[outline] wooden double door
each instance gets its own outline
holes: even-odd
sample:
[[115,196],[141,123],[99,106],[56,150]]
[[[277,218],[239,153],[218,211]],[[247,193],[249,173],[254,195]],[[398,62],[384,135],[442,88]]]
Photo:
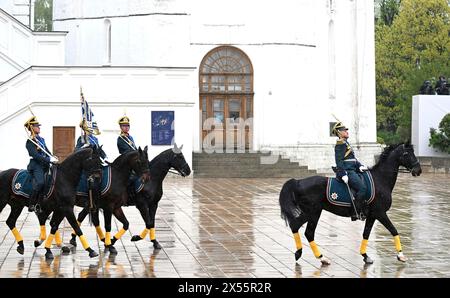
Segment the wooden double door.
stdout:
[[253,100],[253,95],[215,95],[210,94],[206,95],[202,95],[200,108],[202,117],[202,134],[203,146],[210,145],[215,148],[238,149],[251,149],[252,140]]
[[53,154],[58,157],[60,162],[61,162],[68,156],[73,153],[75,145],[75,127],[53,127]]

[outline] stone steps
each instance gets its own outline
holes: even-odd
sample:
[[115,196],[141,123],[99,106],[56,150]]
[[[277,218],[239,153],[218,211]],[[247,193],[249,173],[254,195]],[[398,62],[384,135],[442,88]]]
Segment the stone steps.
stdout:
[[274,159],[275,163],[269,164],[264,164],[260,161],[265,161],[271,154],[256,152],[254,153],[193,153],[193,163],[194,177],[223,178],[292,178],[298,179],[314,175],[316,175],[316,171],[308,170],[308,166],[301,166],[296,162],[292,162],[288,159],[278,158],[278,160]]

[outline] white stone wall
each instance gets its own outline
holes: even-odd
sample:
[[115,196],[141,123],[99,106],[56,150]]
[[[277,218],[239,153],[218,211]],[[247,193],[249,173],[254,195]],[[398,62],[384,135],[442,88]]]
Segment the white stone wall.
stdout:
[[0,8],[12,16],[26,26],[30,27],[32,27],[32,23],[30,26],[30,21],[33,22],[33,21],[30,17],[30,5],[32,5],[31,0],[0,0]]
[[423,157],[449,157],[449,155],[429,146],[430,132],[430,128],[438,129],[439,124],[444,116],[450,112],[450,96],[438,95],[418,95],[413,96],[412,113],[412,139],[411,141],[415,148],[415,155]]
[[4,11],[0,10],[0,83],[5,81],[32,65],[42,65],[57,66],[64,65],[65,47],[65,32],[34,32],[12,17]]
[[[317,1],[301,0],[267,1],[213,1],[207,0],[185,1],[115,1],[107,6],[101,1],[78,2],[61,0],[55,0],[54,10],[55,30],[69,30],[67,38],[67,64],[102,65],[107,61],[105,19],[111,23],[111,65],[153,65],[198,67],[202,59],[212,49],[225,43],[236,46],[248,55],[254,67],[254,147],[306,144],[316,144],[329,145],[334,143],[334,138],[329,136],[329,122],[335,121],[331,114],[333,113],[353,130],[356,142],[367,143],[376,143],[374,52],[373,2],[369,0],[359,1],[335,1],[323,0]],[[200,149],[200,122],[197,120],[193,141],[195,151]],[[329,23],[332,19],[335,29],[330,33]],[[194,76],[193,85],[198,86],[198,78]],[[330,71],[336,74],[329,78]]]
[[52,149],[52,126],[76,126],[76,139],[80,134],[79,123],[81,119],[80,97],[79,90],[81,84],[85,96],[92,108],[101,131],[100,140],[111,162],[118,154],[116,143],[119,130],[117,122],[124,112],[131,118],[131,133],[139,146],[149,145],[149,156],[152,157],[170,147],[166,146],[151,146],[151,111],[170,110],[175,111],[175,140],[179,145],[184,144],[183,150],[187,162],[192,166],[192,133],[195,114],[193,110],[196,91],[190,83],[193,75],[193,69],[131,68],[101,67],[65,67],[55,68],[33,67],[0,87],[0,135],[8,136],[8,146],[0,147],[0,169],[15,167],[24,168],[28,162],[28,156],[25,147],[26,136],[23,125],[31,115],[27,108],[29,104],[42,125],[42,135],[46,140],[49,148]]

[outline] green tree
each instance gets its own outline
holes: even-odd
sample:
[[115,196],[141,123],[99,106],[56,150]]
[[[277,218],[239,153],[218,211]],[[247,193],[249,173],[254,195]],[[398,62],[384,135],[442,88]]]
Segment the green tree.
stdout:
[[397,15],[398,14],[401,0],[379,0],[378,3],[379,10],[377,16],[377,21],[389,26],[392,25],[394,19]]
[[448,0],[401,0],[398,16],[394,18],[391,26],[379,21],[376,26],[376,81],[377,103],[377,120],[378,136],[388,144],[403,141],[410,138],[412,96],[418,93],[423,81],[444,74],[450,73],[450,9]]
[[439,150],[446,153],[450,154],[450,113],[446,114],[439,124],[439,129],[437,130],[433,128],[430,129],[430,137],[429,142],[430,146]]
[[35,2],[34,13],[34,30],[39,31],[51,31],[52,29],[52,0],[36,0]]

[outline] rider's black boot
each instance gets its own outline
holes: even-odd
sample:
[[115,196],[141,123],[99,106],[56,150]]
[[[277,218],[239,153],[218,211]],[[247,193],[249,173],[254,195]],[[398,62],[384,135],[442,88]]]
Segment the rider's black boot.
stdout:
[[28,211],[30,212],[34,212],[36,210],[35,206],[38,202],[39,192],[34,190],[33,191],[30,197],[29,202]]

